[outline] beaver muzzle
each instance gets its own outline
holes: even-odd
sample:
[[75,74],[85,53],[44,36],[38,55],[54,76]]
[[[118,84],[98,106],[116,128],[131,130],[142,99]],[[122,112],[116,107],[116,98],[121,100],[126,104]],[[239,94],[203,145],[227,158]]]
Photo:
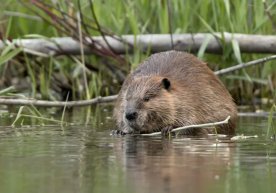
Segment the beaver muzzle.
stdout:
[[137,119],[138,115],[138,113],[134,111],[129,111],[131,112],[126,112],[125,117],[128,121],[135,121]]
[[125,119],[127,123],[127,124],[133,131],[134,132],[138,132],[140,131],[139,127],[140,128],[137,122],[138,122],[138,112],[137,112],[134,110],[127,110],[125,113]]

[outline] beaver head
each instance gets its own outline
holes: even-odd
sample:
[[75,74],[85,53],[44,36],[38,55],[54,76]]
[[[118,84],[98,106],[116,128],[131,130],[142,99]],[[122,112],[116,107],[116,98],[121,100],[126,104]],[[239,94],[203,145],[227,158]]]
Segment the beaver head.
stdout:
[[130,133],[150,133],[156,131],[160,131],[164,127],[170,125],[172,121],[175,114],[173,101],[172,98],[172,92],[173,88],[172,83],[168,78],[157,76],[143,76],[141,77],[136,77],[131,80],[131,84],[129,84],[124,96],[123,97],[123,125],[125,132]]

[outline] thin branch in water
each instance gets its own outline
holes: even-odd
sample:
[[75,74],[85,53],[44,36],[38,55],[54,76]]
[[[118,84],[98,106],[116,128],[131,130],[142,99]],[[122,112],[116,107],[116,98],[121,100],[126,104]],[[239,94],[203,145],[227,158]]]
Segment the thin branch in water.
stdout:
[[235,136],[230,139],[231,141],[235,141],[249,139],[254,138],[258,138],[258,135],[244,136],[246,135],[238,135],[236,136]]
[[[190,125],[182,127],[179,127],[171,130],[170,132],[176,132],[189,129],[194,128],[200,128],[209,127],[213,127],[218,125],[227,124],[230,118],[230,116],[228,116],[225,120],[217,122],[210,123],[200,124],[194,125]],[[141,134],[139,135],[146,136],[155,136],[163,134],[160,132],[153,132],[155,133],[145,134]]]

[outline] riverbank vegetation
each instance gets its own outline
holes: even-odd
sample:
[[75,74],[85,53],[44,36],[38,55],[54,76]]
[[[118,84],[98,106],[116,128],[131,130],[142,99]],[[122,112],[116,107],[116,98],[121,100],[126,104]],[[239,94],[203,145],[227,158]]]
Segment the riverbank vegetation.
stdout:
[[[99,96],[105,96],[116,94],[128,72],[136,66],[151,53],[150,49],[139,49],[135,43],[127,46],[131,47],[131,52],[126,51],[124,55],[116,53],[108,43],[106,47],[100,47],[91,37],[100,35],[104,38],[108,35],[122,42],[125,41],[119,37],[124,34],[138,35],[143,34],[185,34],[208,33],[212,34],[225,32],[234,33],[273,35],[276,31],[276,3],[271,0],[264,1],[242,0],[226,0],[172,1],[168,0],[152,1],[141,0],[133,1],[128,0],[120,1],[98,1],[86,0],[46,1],[34,0],[30,1],[20,0],[22,1],[9,0],[2,3],[0,10],[0,29],[1,39],[5,45],[1,51],[0,62],[0,97],[23,97],[57,101],[64,101],[90,99]],[[241,105],[250,105],[252,110],[257,110],[269,107],[275,102],[276,92],[276,66],[274,60],[261,65],[257,65],[239,70],[221,77],[237,103]],[[222,52],[214,54],[205,53],[208,42],[208,37],[198,50],[189,50],[199,57],[208,62],[209,66],[215,71],[235,65],[271,55],[263,53],[242,53],[237,41],[225,42],[223,38],[217,38],[222,48]],[[15,39],[42,39],[49,40],[50,37],[71,37],[85,47],[91,49],[92,54],[86,55],[81,51],[80,55],[69,55],[61,52],[47,55],[18,47],[11,43]]]

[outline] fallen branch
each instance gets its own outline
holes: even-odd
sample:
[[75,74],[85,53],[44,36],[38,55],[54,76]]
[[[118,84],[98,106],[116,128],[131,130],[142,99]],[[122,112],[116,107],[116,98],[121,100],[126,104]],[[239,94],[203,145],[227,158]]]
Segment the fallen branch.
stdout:
[[[171,130],[170,132],[175,132],[189,129],[194,128],[200,128],[209,127],[213,127],[218,125],[227,124],[230,118],[230,116],[228,116],[225,120],[218,122],[209,123],[194,125],[190,125],[182,127],[179,127]],[[160,132],[153,132],[155,133],[145,134],[141,134],[139,135],[146,136],[154,136],[163,134]]]
[[0,98],[0,104],[9,105],[25,105],[29,106],[34,105],[32,106],[51,107],[62,107],[66,106],[67,107],[86,106],[95,104],[100,103],[104,103],[116,101],[117,95],[111,95],[113,96],[101,97],[97,97],[89,100],[73,101],[64,102],[58,101],[50,101],[31,99],[8,99]]
[[[231,44],[233,40],[237,40],[241,53],[276,53],[276,36],[272,35],[258,35],[242,34],[223,32],[225,33],[216,33],[178,34],[160,34],[134,35],[122,35],[120,38],[115,36],[105,36],[105,38],[98,36],[84,38],[85,42],[95,45],[98,49],[112,49],[117,54],[133,53],[133,45],[136,45],[135,49],[139,49],[143,51],[151,50],[152,53],[171,50],[173,42],[174,49],[184,51],[197,52],[205,41],[208,39],[208,43],[205,52],[219,54],[223,52],[223,47],[221,41],[227,44]],[[61,38],[37,39],[15,39],[11,41],[5,40],[0,41],[0,49],[4,48],[6,44],[14,44],[17,46],[22,46],[26,52],[30,52],[30,54],[39,53],[49,55],[63,55],[61,54],[80,55],[80,46],[79,42],[69,37],[63,37]],[[93,54],[93,50],[86,44],[84,47],[84,54]]]

